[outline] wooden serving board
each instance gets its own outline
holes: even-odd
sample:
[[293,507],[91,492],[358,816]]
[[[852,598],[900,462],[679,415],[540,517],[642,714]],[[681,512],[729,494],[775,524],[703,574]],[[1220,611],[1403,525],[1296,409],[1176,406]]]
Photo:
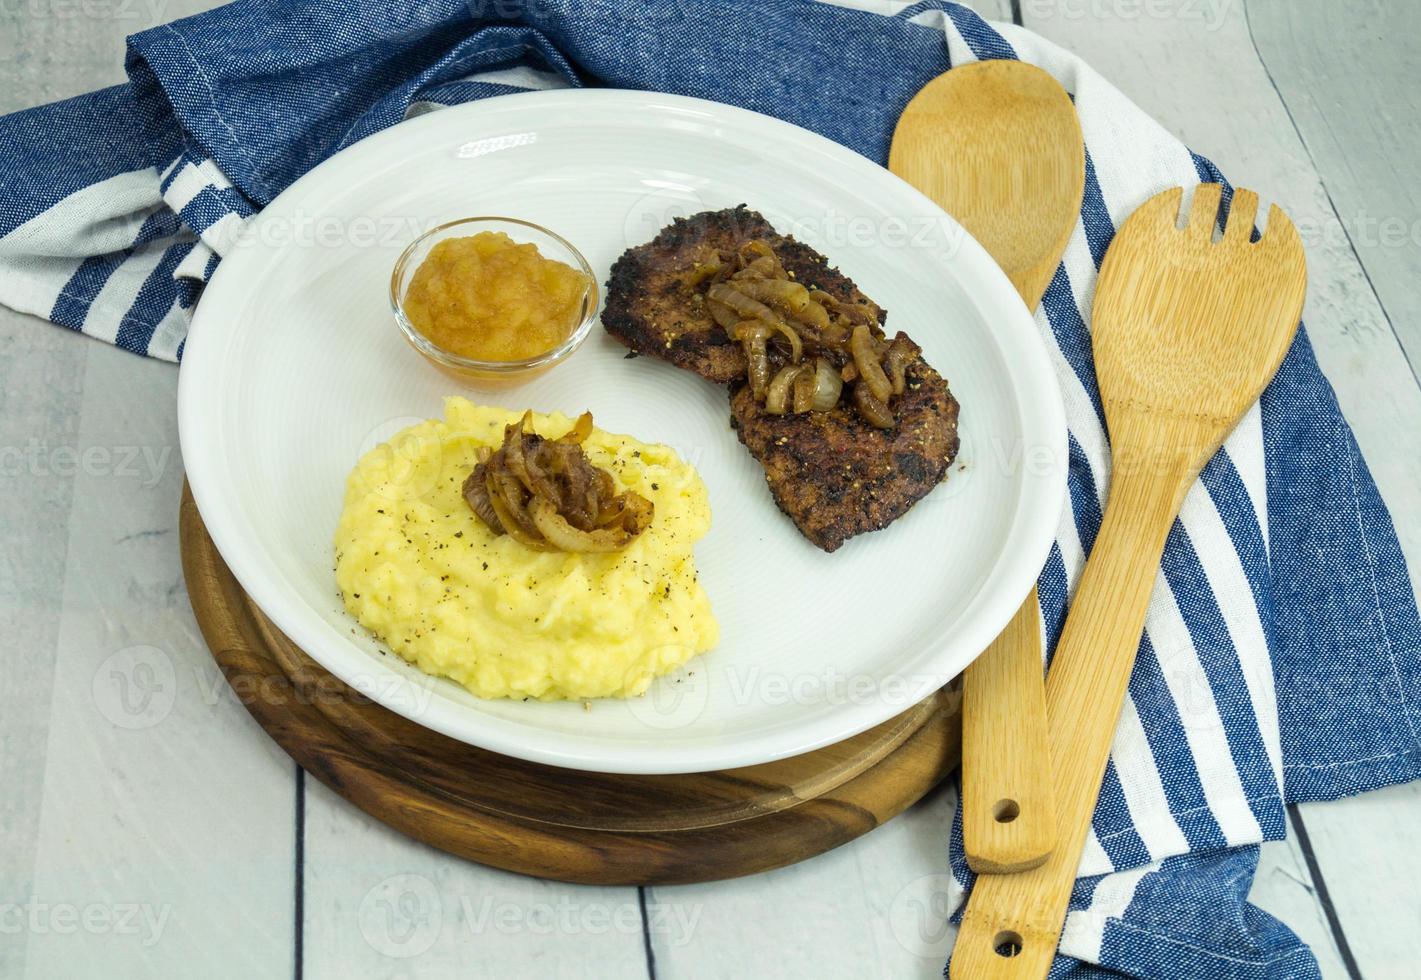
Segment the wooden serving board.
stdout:
[[600,774],[540,765],[486,751],[433,732],[382,707],[344,685],[294,646],[245,594],[220,557],[185,486],[180,513],[181,552],[189,597],[203,636],[229,683],[259,724],[302,767],[359,808],[404,834],[463,858],[530,875],[583,884],[671,884],[723,879],[772,869],[812,857],[866,833],[916,802],[956,767],[960,756],[960,694],[955,684],[906,712],[854,738],[805,755],[758,766],[699,774],[652,776]]

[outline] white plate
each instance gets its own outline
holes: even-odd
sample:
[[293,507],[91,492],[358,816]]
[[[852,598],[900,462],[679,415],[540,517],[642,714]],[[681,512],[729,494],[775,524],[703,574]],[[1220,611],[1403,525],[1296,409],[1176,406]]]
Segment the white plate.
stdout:
[[[301,178],[257,217],[208,285],[187,342],[180,383],[181,444],[189,480],[206,525],[240,583],[280,628],[324,667],[392,709],[445,734],[514,757],[591,770],[646,773],[698,771],[763,763],[844,739],[902,711],[963,669],[1005,625],[1045,560],[1064,500],[1065,429],[1059,393],[1035,326],[1007,280],[982,249],[924,196],[873,163],[825,139],[771,118],[700,100],[619,90],[519,94],[432,113],[362,141]],[[889,323],[917,339],[960,399],[963,448],[948,480],[887,530],[855,538],[832,556],[813,548],[776,509],[759,468],[729,429],[726,391],[647,357],[632,360],[600,327],[570,360],[524,386],[500,390],[463,389],[408,348],[391,318],[385,289],[400,249],[422,229],[462,215],[505,214],[541,223],[572,240],[602,277],[623,249],[650,239],[671,217],[743,202],[825,254],[889,312]],[[599,426],[674,446],[698,467],[709,489],[715,522],[695,556],[722,630],[721,645],[631,702],[555,703],[481,701],[451,682],[428,678],[372,641],[343,610],[334,582],[332,543],[347,474],[361,453],[416,419],[437,416],[450,392],[512,408],[594,413]]]

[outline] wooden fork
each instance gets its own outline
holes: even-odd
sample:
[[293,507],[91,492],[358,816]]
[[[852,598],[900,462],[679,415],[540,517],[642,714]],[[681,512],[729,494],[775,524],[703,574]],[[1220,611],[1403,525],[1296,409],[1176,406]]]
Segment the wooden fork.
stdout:
[[1143,628],[1146,610],[1168,533],[1196,476],[1276,372],[1294,337],[1303,304],[1307,276],[1302,246],[1292,222],[1274,205],[1261,239],[1250,241],[1259,197],[1251,191],[1237,190],[1224,234],[1216,236],[1222,187],[1208,183],[1195,188],[1186,228],[1177,227],[1183,188],[1171,189],[1147,201],[1120,227],[1102,265],[1095,296],[1092,331],[1097,376],[1110,436],[1112,460],[1108,502],[1096,541],[1082,576],[1048,675],[1046,695],[1059,832],[1057,848],[1042,866],[1015,875],[979,875],[958,936],[950,976],[964,980],[1045,977],[1053,960]]

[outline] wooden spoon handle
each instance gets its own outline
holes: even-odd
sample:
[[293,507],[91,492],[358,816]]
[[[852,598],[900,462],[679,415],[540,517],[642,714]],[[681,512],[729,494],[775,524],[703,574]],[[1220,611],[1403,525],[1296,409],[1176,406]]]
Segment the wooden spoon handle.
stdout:
[[965,673],[963,693],[963,826],[965,850],[970,866],[979,873],[1008,873],[1034,868],[1044,861],[1056,843],[1056,819],[1049,764],[1038,598],[1035,586],[1006,628]]
[[973,889],[952,957],[950,977],[964,980],[1037,980],[1046,976],[1055,954],[1137,650],[1164,543],[1191,477],[1172,465],[1122,466],[1119,455],[1102,526],[1083,573],[1048,675],[1046,697],[1051,739],[1050,756],[1058,818],[1058,846],[1040,867],[1012,875],[980,875]]

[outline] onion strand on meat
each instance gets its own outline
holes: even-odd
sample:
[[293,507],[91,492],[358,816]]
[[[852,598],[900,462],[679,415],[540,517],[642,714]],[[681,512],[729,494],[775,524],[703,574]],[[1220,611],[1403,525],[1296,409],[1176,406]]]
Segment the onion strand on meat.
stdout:
[[744,319],[759,319],[772,324],[778,319],[769,306],[755,299],[728,283],[715,283],[707,290],[707,299],[725,305]]
[[883,332],[872,304],[842,299],[827,291],[796,281],[767,241],[756,239],[745,242],[734,252],[717,252],[713,258],[699,260],[682,281],[697,287],[704,283],[705,306],[716,324],[743,347],[751,394],[772,415],[835,411],[844,401],[844,385],[852,385],[851,407],[876,428],[890,428],[895,424],[892,401],[906,392],[908,370],[919,355],[918,347],[902,333],[890,341]]
[[860,414],[871,424],[878,428],[887,429],[893,427],[896,421],[891,410],[884,402],[876,398],[864,382],[860,381],[855,383],[852,388],[854,404]]
[[770,368],[767,348],[768,326],[761,321],[741,321],[729,332],[732,338],[741,341],[747,359],[748,371],[748,378],[754,397],[761,401],[765,396],[770,378]]
[[765,401],[765,408],[768,413],[778,415],[785,414],[788,407],[791,390],[804,368],[800,365],[789,365],[782,368],[776,375],[769,387]]
[[831,363],[826,358],[818,357],[815,363],[815,381],[812,402],[810,410],[822,412],[831,410],[839,403],[843,385],[842,379]]
[[797,414],[807,413],[812,410],[817,389],[817,372],[814,365],[804,364],[799,367],[799,372],[795,379],[793,386],[793,412]]
[[859,325],[854,328],[850,338],[850,349],[862,383],[866,385],[875,398],[883,402],[889,401],[893,393],[891,384],[874,349],[873,338],[867,326]]

